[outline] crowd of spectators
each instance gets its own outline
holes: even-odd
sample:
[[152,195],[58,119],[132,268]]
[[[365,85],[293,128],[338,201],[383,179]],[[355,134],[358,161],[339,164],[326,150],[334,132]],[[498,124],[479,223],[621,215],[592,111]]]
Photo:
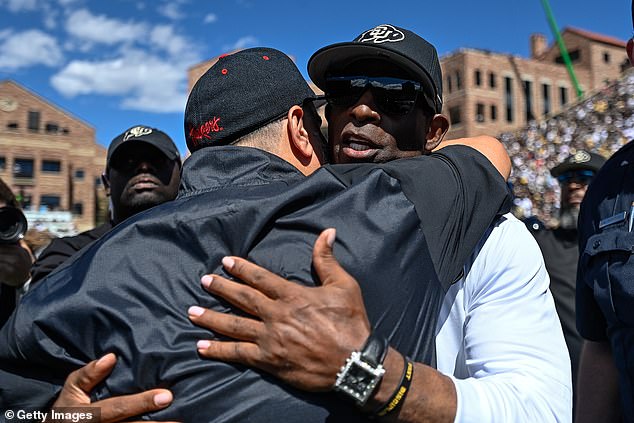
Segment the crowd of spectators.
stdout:
[[525,128],[516,132],[500,134],[498,138],[503,142],[512,159],[513,171],[510,179],[516,197],[514,213],[520,219],[535,216],[547,226],[555,225],[559,206],[559,186],[557,180],[550,175],[549,170],[580,149],[598,153],[608,158],[622,146],[634,138],[634,72],[629,72],[620,79],[573,105],[560,114],[541,121],[533,121]]

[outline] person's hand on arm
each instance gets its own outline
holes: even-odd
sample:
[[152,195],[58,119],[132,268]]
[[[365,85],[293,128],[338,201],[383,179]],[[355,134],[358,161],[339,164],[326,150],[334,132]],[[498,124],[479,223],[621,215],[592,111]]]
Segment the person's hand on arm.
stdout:
[[[336,231],[329,229],[322,233],[316,241],[313,256],[313,264],[322,285],[317,287],[306,287],[288,281],[246,260],[235,257],[225,258],[223,264],[228,272],[247,284],[237,283],[217,275],[205,275],[201,281],[209,292],[225,299],[260,320],[217,312],[196,306],[189,308],[190,319],[196,324],[234,339],[229,341],[203,340],[198,342],[198,351],[203,357],[244,364],[261,369],[300,389],[308,391],[328,391],[333,389],[338,373],[352,352],[360,350],[370,334],[370,327],[359,285],[339,264],[331,252]],[[451,380],[425,364],[415,363],[409,391],[398,408],[387,417],[405,422],[453,422],[456,408],[456,394]],[[403,357],[391,347],[383,364],[387,372],[363,411],[371,412],[387,404],[398,387],[405,365]]]
[[165,389],[154,389],[136,394],[114,397],[94,402],[90,398],[90,391],[110,374],[116,363],[116,358],[114,354],[110,353],[97,360],[92,361],[83,367],[71,373],[66,380],[60,394],[51,408],[55,409],[70,407],[97,408],[100,412],[100,423],[110,423],[122,421],[136,416],[165,408],[171,403],[173,398],[171,392]]

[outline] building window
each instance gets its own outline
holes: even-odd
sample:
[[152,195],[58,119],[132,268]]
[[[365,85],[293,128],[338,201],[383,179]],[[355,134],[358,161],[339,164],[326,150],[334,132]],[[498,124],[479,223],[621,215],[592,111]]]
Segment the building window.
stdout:
[[72,207],[72,213],[75,215],[82,216],[83,214],[83,203],[74,203]]
[[48,160],[43,160],[42,163],[41,169],[43,172],[47,172],[58,173],[61,171],[61,163],[60,161]]
[[496,75],[492,72],[490,73],[489,74],[489,87],[493,89],[495,89],[497,85]]
[[[572,63],[576,62],[580,60],[580,52],[578,49],[569,52],[569,57]],[[555,60],[557,64],[563,64],[565,63],[562,56],[558,56]]]
[[32,159],[22,159],[18,158],[14,160],[13,172],[13,176],[19,178],[33,178],[34,162]]
[[510,123],[514,121],[513,96],[513,89],[512,78],[508,77],[505,77],[505,95],[506,117],[506,121]]
[[40,198],[40,209],[44,208],[49,211],[59,210],[61,202],[60,196],[54,195],[42,195]]
[[610,54],[608,52],[604,52],[603,55],[603,60],[606,64],[610,63],[611,59]]
[[36,111],[29,111],[28,114],[28,129],[32,132],[38,132],[40,127],[40,113]]
[[551,98],[550,91],[551,93],[551,88],[549,84],[542,84],[542,91],[543,109],[543,113],[544,115],[548,115],[551,111]]
[[568,89],[565,87],[561,87],[559,88],[560,100],[560,104],[562,107],[566,105],[568,102]]
[[49,134],[56,134],[59,132],[59,128],[58,124],[49,122],[45,126],[45,132]]
[[476,121],[479,122],[484,122],[485,120],[485,115],[484,117],[485,109],[485,105],[481,103],[477,103],[476,106]]
[[61,131],[61,132],[63,135],[67,135],[71,132],[70,131],[68,128],[63,128]]
[[456,81],[456,88],[457,90],[461,90],[462,88],[462,84],[461,75],[459,71],[456,71],[455,75]]
[[480,70],[475,70],[474,74],[475,84],[476,86],[480,87],[482,82],[481,79],[481,74]]
[[447,89],[448,93],[451,93],[452,89],[452,79],[450,75],[448,75],[447,78]]
[[524,94],[525,104],[525,116],[526,122],[528,122],[535,119],[534,118],[532,100],[532,82],[527,80],[523,81]]
[[8,122],[7,125],[7,129],[12,130],[17,130],[19,128],[19,124],[16,122]]
[[449,113],[450,121],[452,125],[460,124],[461,122],[461,110],[459,106],[449,107]]
[[0,156],[0,171],[4,171],[6,168],[6,158]]
[[490,118],[492,121],[496,121],[497,119],[497,106],[495,105],[491,105],[490,108]]
[[83,169],[76,169],[74,175],[75,179],[79,180],[83,180],[85,176],[85,173]]
[[101,186],[102,186],[103,183],[101,177],[96,177],[95,180],[95,187],[97,187],[97,188]]

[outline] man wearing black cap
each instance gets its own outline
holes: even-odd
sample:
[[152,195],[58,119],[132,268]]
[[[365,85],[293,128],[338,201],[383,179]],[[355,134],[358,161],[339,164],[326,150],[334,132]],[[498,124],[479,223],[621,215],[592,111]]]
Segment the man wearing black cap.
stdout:
[[606,160],[600,155],[582,150],[566,158],[563,162],[551,169],[551,175],[559,180],[561,190],[559,220],[558,226],[554,228],[541,228],[532,232],[542,252],[547,270],[550,277],[550,287],[561,324],[571,360],[572,369],[573,391],[576,385],[576,379],[582,340],[576,328],[575,293],[577,266],[579,255],[577,226],[580,206],[589,184]]
[[[400,410],[399,419],[419,421],[483,421],[498,422],[570,421],[572,395],[569,357],[548,286],[548,276],[538,247],[523,224],[509,213],[499,218],[484,236],[470,259],[455,263],[461,268],[466,263],[463,276],[443,273],[449,257],[432,246],[430,253],[441,280],[449,280],[449,286],[439,317],[436,356],[436,367],[451,380],[423,363],[414,365],[413,379],[395,391],[394,399]],[[326,94],[329,137],[336,163],[384,162],[400,158],[429,154],[440,142],[448,126],[447,119],[439,114],[442,107],[442,78],[435,48],[413,32],[391,25],[380,25],[361,34],[352,42],[336,44],[322,48],[311,57],[308,66],[310,77]],[[257,273],[231,272],[273,298],[268,299],[252,289],[223,282],[210,284],[210,292],[241,304],[241,308],[265,321],[256,338],[251,334],[255,329],[249,320],[198,310],[191,320],[208,328],[247,342],[203,341],[199,350],[204,356],[251,365],[272,373],[294,386],[309,390],[325,390],[323,374],[335,376],[344,362],[333,359],[331,352],[340,349],[356,328],[347,321],[338,322],[336,317],[303,322],[303,331],[293,331],[293,321],[313,306],[318,310],[324,300],[308,288],[299,294],[295,287],[289,303],[276,293],[285,285],[270,274],[257,269]],[[419,184],[443,187],[443,180],[430,169],[409,174]],[[456,247],[446,235],[446,227],[441,224],[425,230],[437,233],[434,237],[444,247]],[[326,357],[318,365],[304,358],[311,355]],[[433,199],[442,202],[449,191],[439,190]],[[437,209],[439,216],[456,218],[451,212]],[[478,181],[470,180],[469,189],[479,189]],[[387,387],[387,383],[379,387],[379,396]],[[237,299],[236,292],[250,301]],[[271,308],[276,312],[254,312]],[[485,195],[479,205],[488,202]],[[477,203],[472,210],[480,210]]]
[[[43,368],[51,370],[39,375],[28,404],[51,398],[67,372],[112,350],[121,358],[109,378],[92,393],[96,399],[165,385],[175,394],[172,405],[151,417],[201,421],[357,421],[367,419],[353,404],[327,394],[309,394],[284,386],[258,371],[215,361],[200,359],[193,347],[207,332],[192,325],[184,312],[190,305],[200,304],[218,311],[230,311],[229,304],[209,296],[199,287],[200,276],[211,271],[221,272],[220,260],[228,254],[246,256],[299,283],[314,284],[311,260],[313,241],[324,228],[336,226],[339,258],[363,284],[364,300],[373,329],[371,338],[364,323],[349,344],[350,349],[358,348],[369,338],[362,359],[374,361],[373,386],[381,380],[381,363],[387,351],[386,342],[418,362],[432,362],[436,321],[445,286],[460,274],[464,262],[494,217],[509,206],[505,182],[488,158],[506,175],[510,164],[500,144],[488,138],[473,141],[484,153],[462,146],[449,147],[431,156],[374,166],[323,167],[307,178],[303,177],[319,167],[323,140],[311,101],[316,98],[290,59],[277,50],[256,48],[223,57],[201,78],[191,92],[186,111],[185,130],[192,156],[185,162],[178,198],[122,223],[80,255],[72,264],[57,271],[30,292],[0,335],[0,364],[6,373],[36,375]],[[348,386],[358,394],[356,404],[364,403],[373,390],[362,389],[352,372],[341,388]],[[397,383],[404,363],[394,352],[385,361],[400,368],[385,374],[384,383]],[[409,175],[428,175],[442,182],[443,198],[436,196],[439,183],[420,184]],[[393,270],[383,262],[399,263],[399,290],[392,285]],[[4,398],[12,405],[26,393],[8,390]],[[472,214],[473,204],[486,193],[488,201]],[[349,349],[335,351],[337,360],[345,361]],[[338,319],[343,322],[348,314],[337,308]],[[445,256],[436,273],[433,260]],[[478,185],[467,189],[464,180]],[[434,229],[444,226],[443,235]]]
[[103,183],[110,201],[110,219],[105,223],[93,229],[74,236],[55,239],[40,255],[33,266],[31,284],[36,283],[45,277],[61,264],[82,248],[102,236],[124,220],[133,215],[167,201],[173,200],[176,196],[180,179],[180,153],[170,137],[158,129],[140,125],[135,125],[113,139],[108,149],[106,169],[102,176]]

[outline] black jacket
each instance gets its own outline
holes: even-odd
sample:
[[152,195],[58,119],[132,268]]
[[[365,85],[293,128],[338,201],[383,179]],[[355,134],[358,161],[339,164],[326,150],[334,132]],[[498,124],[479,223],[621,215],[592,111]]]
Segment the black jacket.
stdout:
[[113,224],[109,221],[100,226],[73,236],[57,238],[53,239],[38,257],[31,270],[31,278],[30,282],[31,286],[38,282],[49,274],[68,259],[83,248],[98,239],[113,228]]
[[207,294],[200,286],[200,277],[208,272],[222,273],[220,261],[225,254],[246,257],[294,282],[312,285],[311,254],[315,237],[326,227],[337,227],[336,255],[344,267],[360,281],[369,317],[376,330],[389,338],[391,345],[417,361],[430,363],[433,355],[436,320],[446,286],[458,277],[469,254],[496,214],[509,210],[506,184],[483,156],[467,147],[447,147],[442,154],[379,165],[326,166],[307,179],[279,158],[251,148],[223,147],[201,149],[185,162],[179,198],[127,220],[65,264],[29,292],[0,335],[0,363],[5,381],[0,381],[0,399],[4,406],[43,407],[70,371],[107,352],[115,352],[120,358],[111,376],[93,392],[96,399],[163,386],[174,391],[174,404],[150,416],[155,419],[177,419],[183,421],[237,421],[272,422],[353,421],[362,418],[354,408],[331,394],[301,393],[258,371],[198,357],[195,346],[197,340],[209,338],[209,333],[191,324],[187,316],[188,306],[200,305],[222,311],[233,311],[229,305]]

